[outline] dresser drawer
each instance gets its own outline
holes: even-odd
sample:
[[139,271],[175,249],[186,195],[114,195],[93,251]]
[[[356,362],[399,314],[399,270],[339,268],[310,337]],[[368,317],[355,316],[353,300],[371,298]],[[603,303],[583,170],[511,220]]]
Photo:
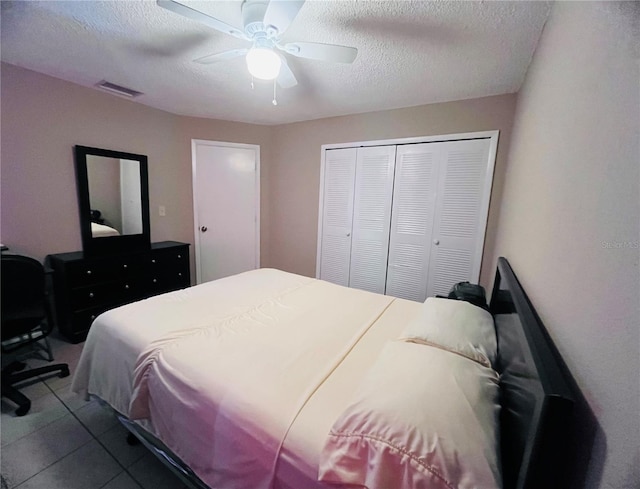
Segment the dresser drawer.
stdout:
[[77,333],[87,332],[95,319],[101,314],[107,310],[111,309],[113,307],[104,305],[97,307],[76,311],[74,311],[71,318],[72,326],[72,330]]
[[165,270],[159,273],[153,274],[149,279],[148,288],[150,292],[150,295],[153,295],[175,290],[185,288],[190,286],[190,278],[188,268],[186,272],[181,270]]
[[160,250],[156,250],[149,256],[147,265],[148,265],[147,271],[151,273],[159,273],[159,271],[170,269],[181,269],[189,266],[189,261],[188,248],[178,247],[173,249]]
[[143,264],[140,259],[134,255],[125,257],[114,257],[109,259],[99,260],[87,260],[69,263],[67,266],[67,274],[69,283],[71,287],[77,287],[87,285],[140,275],[143,271]]
[[72,309],[83,309],[98,306],[104,304],[120,304],[129,301],[136,300],[144,296],[143,280],[138,277],[131,277],[131,278],[118,281],[95,284],[72,289],[70,294],[71,298],[71,305]]

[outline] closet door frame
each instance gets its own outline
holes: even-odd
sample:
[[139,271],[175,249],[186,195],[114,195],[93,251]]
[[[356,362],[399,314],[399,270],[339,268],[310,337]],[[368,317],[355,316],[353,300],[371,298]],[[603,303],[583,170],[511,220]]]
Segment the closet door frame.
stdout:
[[[323,216],[325,176],[325,156],[327,150],[336,149],[399,145],[435,142],[442,142],[460,140],[483,139],[489,139],[490,143],[485,184],[483,191],[483,199],[480,207],[479,218],[479,229],[483,229],[483,238],[476,250],[476,263],[482,264],[482,258],[486,236],[486,226],[488,219],[489,206],[491,198],[491,192],[493,181],[499,134],[499,130],[477,132],[403,138],[330,144],[321,145],[321,165],[317,245],[316,278],[320,278],[320,268],[322,248]],[[479,279],[481,265],[478,267],[476,283]]]

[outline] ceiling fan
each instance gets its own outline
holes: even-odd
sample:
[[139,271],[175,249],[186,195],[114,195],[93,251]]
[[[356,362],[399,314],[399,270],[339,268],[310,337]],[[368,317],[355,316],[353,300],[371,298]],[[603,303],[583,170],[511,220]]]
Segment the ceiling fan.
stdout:
[[304,4],[304,0],[244,0],[241,5],[244,31],[211,16],[173,0],[157,0],[158,6],[227,34],[252,43],[250,47],[231,50],[198,58],[195,62],[205,64],[211,64],[239,57],[245,56],[249,72],[256,78],[266,80],[275,80],[283,89],[297,85],[297,81],[284,56],[278,50],[297,57],[352,64],[358,53],[357,48],[338,45],[296,41],[283,44],[281,38]]

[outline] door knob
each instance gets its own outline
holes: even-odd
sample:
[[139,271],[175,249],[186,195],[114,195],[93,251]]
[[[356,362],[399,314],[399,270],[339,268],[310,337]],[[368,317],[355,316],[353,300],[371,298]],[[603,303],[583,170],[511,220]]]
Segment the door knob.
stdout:
[[438,239],[434,239],[433,241],[434,245],[439,245],[440,241]]
[[205,226],[203,226],[200,228],[201,232],[206,232],[208,228]]

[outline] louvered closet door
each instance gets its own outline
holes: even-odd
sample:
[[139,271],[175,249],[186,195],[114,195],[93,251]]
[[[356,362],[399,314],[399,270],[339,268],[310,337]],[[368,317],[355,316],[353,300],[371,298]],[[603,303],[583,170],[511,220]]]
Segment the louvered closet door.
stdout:
[[438,164],[441,157],[441,147],[438,142],[412,145],[399,146],[397,150],[393,204],[391,226],[386,294],[411,300],[424,301],[426,297],[429,258],[438,179]]
[[439,174],[438,191],[432,239],[433,244],[430,258],[427,295],[447,294],[455,283],[466,280],[478,283],[484,241],[488,204],[490,195],[492,175],[488,175],[488,160],[490,140],[486,139],[473,140],[438,143],[442,148],[442,162]]
[[322,236],[320,254],[320,271],[319,278],[344,286],[349,286],[349,274],[351,251],[351,241],[356,165],[356,148],[326,150],[325,156],[323,198],[322,207]]
[[390,223],[396,146],[382,146],[361,148],[357,149],[357,157],[354,207],[349,286],[378,293],[385,294]]

